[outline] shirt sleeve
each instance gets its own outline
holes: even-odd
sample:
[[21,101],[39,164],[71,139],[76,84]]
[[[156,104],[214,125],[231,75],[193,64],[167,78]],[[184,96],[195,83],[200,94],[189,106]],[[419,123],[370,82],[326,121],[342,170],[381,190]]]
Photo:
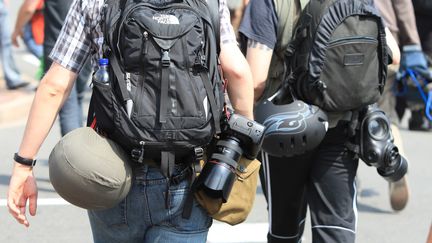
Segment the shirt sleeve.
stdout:
[[[220,25],[220,38],[221,44],[228,43],[236,43],[236,36],[230,21],[230,15],[226,0],[220,0],[219,5]],[[208,1],[212,1],[214,0],[210,0]]]
[[274,49],[277,39],[277,18],[272,0],[251,0],[244,11],[244,15],[240,25],[239,32],[247,38],[256,41],[265,45],[270,48]]
[[54,47],[49,56],[53,61],[70,70],[76,73],[80,71],[90,53],[91,41],[90,29],[91,25],[90,17],[89,13],[91,13],[90,4],[91,1],[75,0],[71,6],[61,31]]

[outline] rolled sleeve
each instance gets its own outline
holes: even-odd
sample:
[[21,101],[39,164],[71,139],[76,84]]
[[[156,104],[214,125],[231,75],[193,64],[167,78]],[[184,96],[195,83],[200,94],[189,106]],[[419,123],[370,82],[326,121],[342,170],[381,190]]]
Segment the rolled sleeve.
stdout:
[[74,72],[79,72],[87,58],[90,52],[91,42],[91,35],[89,29],[91,26],[91,21],[89,21],[88,13],[89,7],[89,2],[80,0],[75,0],[72,4],[56,43],[49,57],[55,62],[68,69]]
[[220,38],[221,44],[230,43],[236,43],[236,36],[233,28],[230,21],[230,13],[227,4],[226,0],[220,0],[219,6],[220,24]]

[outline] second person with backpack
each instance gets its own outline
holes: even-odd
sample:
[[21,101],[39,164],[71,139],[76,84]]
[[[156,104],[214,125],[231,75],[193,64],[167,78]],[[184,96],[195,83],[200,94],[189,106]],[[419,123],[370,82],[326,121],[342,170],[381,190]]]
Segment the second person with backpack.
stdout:
[[[382,92],[385,82],[387,59],[385,30],[381,19],[371,1],[325,1],[313,0],[307,1],[251,0],[245,11],[239,31],[245,41],[246,57],[251,67],[255,88],[255,118],[266,126],[266,130],[261,158],[263,166],[261,180],[268,204],[269,222],[268,242],[301,242],[304,229],[308,207],[310,211],[312,234],[312,242],[355,242],[357,228],[356,187],[355,182],[360,152],[356,138],[359,130],[360,110],[377,101]],[[404,162],[401,158],[401,175],[405,172]],[[382,174],[391,178],[396,175]]]

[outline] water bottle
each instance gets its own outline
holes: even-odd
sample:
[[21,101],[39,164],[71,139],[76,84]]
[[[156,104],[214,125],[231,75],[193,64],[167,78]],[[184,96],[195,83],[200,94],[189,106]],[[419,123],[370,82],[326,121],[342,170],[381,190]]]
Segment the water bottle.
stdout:
[[109,77],[108,68],[109,60],[105,58],[101,58],[100,60],[99,58],[99,68],[95,73],[93,77],[93,82],[97,82],[105,85],[109,85]]

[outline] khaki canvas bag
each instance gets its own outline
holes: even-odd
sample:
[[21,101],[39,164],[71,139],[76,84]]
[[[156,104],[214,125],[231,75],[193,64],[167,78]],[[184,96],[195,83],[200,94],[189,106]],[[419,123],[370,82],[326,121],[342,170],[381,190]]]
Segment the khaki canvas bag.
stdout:
[[234,183],[233,187],[227,202],[223,204],[222,199],[215,199],[207,196],[202,191],[198,191],[195,193],[195,197],[198,202],[208,213],[214,219],[227,223],[231,225],[235,225],[245,221],[251,210],[254,202],[257,188],[258,174],[261,163],[257,159],[253,160],[249,160],[243,157],[239,161],[236,171],[237,179]]

